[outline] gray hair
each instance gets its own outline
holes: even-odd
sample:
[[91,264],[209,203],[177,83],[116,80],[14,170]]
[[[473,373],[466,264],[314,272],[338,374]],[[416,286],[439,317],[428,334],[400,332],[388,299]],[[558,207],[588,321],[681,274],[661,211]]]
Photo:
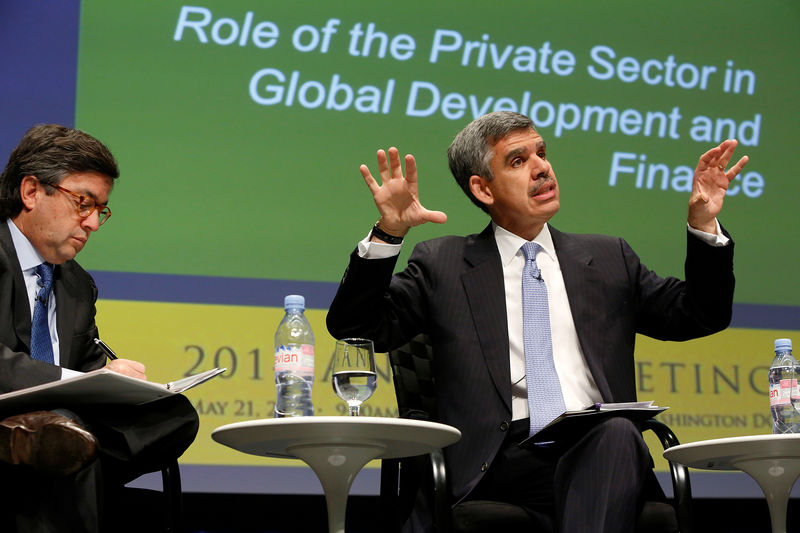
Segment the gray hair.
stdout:
[[472,175],[477,175],[491,181],[493,177],[490,164],[494,154],[494,145],[501,139],[511,132],[528,129],[536,131],[532,120],[528,117],[518,113],[507,111],[497,111],[482,116],[472,121],[456,135],[448,149],[448,157],[449,167],[456,181],[471,201],[484,211],[488,213],[486,206],[473,195],[469,186],[469,180]]

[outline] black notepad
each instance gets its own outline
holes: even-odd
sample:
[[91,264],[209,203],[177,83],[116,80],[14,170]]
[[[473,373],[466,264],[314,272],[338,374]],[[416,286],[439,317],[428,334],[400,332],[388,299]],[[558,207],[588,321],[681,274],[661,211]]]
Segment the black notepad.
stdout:
[[605,404],[599,403],[585,409],[574,411],[566,411],[537,433],[523,441],[520,445],[525,446],[554,441],[570,437],[578,433],[584,433],[594,425],[611,417],[622,416],[638,422],[651,418],[664,411],[669,407],[654,406],[652,401],[644,402],[611,403]]

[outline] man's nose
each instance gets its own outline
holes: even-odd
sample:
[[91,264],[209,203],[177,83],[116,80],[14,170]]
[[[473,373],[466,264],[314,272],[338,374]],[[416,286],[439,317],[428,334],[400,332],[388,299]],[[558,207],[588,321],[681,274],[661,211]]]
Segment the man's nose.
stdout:
[[545,160],[540,158],[536,158],[533,163],[531,167],[531,179],[539,179],[550,175],[550,167],[549,162]]
[[89,216],[82,220],[81,227],[90,231],[94,232],[98,230],[100,226],[99,219],[99,214],[97,210],[94,210]]

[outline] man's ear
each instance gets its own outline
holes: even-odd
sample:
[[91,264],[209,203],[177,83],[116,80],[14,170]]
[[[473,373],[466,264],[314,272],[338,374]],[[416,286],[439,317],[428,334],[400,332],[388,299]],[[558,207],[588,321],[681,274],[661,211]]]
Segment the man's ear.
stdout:
[[487,206],[493,204],[494,200],[493,195],[488,186],[489,180],[477,175],[472,175],[469,179],[469,186],[470,190],[475,197],[477,199]]
[[39,196],[40,183],[38,181],[35,177],[30,175],[23,178],[20,184],[20,197],[25,208],[29,210],[33,208],[38,200]]

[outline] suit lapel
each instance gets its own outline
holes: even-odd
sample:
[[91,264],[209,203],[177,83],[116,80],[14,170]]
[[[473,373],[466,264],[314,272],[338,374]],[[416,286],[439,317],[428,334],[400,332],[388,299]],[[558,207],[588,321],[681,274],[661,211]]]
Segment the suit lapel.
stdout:
[[468,267],[461,277],[468,301],[483,355],[490,375],[500,396],[510,412],[511,408],[510,400],[511,396],[508,328],[502,267],[491,224],[480,234],[465,245],[464,258]]
[[[22,273],[10,233],[5,220],[0,219],[0,247],[8,259],[9,276],[12,280],[13,294],[12,318],[16,335],[20,342],[30,351],[31,317],[31,310]],[[56,265],[54,272],[54,290],[56,297],[56,324],[59,342],[60,366],[68,367],[73,331],[73,317],[76,304],[76,300],[74,288],[68,276],[64,276],[64,269],[62,265]]]
[[602,286],[602,274],[593,265],[593,256],[583,248],[568,234],[563,233],[550,226],[550,230],[563,278],[574,323],[583,353],[596,384],[603,398],[607,399],[612,397],[609,385],[603,370],[603,359],[606,347],[598,346],[596,340],[604,338],[603,332],[598,330],[602,326],[598,319],[597,306],[601,303],[593,296],[593,288]]
[[0,219],[0,247],[8,259],[7,264],[9,271],[7,275],[11,282],[13,292],[12,319],[16,336],[22,344],[30,351],[31,311],[24,280],[12,239],[5,219]]
[[76,306],[76,299],[73,285],[69,277],[65,275],[65,270],[63,265],[57,265],[54,272],[54,290],[56,298],[56,324],[59,342],[60,366],[68,368],[73,368],[70,366],[71,344],[73,335],[74,319],[74,313]]

